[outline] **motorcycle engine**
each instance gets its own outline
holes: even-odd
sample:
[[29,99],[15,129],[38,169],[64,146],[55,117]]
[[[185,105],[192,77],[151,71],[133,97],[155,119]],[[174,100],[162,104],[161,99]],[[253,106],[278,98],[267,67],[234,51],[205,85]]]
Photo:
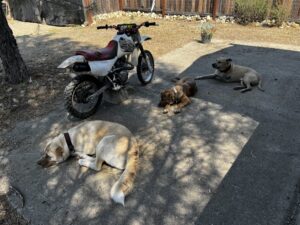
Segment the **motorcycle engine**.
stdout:
[[119,84],[119,85],[123,85],[127,82],[128,78],[128,70],[122,68],[125,68],[126,66],[126,59],[127,58],[123,57],[119,59],[118,60],[115,65],[116,70],[118,67],[119,69],[120,67],[121,71],[115,73],[114,76],[115,82]]
[[126,83],[128,79],[128,71],[123,70],[125,71],[120,71],[116,76],[117,82],[122,85]]

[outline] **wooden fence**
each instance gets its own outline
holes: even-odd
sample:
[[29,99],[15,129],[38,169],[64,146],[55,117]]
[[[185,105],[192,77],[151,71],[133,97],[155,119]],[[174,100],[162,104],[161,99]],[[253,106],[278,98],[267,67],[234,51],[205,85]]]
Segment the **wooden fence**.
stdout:
[[[164,15],[171,14],[181,14],[190,15],[194,14],[201,15],[211,15],[215,16],[230,15],[234,15],[234,0],[155,0],[155,4],[153,12],[160,13]],[[153,4],[153,0],[88,0],[83,0],[84,6],[87,10],[89,19],[88,20],[92,21],[92,15],[111,12],[120,10],[131,11],[139,11],[150,12]],[[292,0],[293,2],[291,12],[291,18],[294,20],[300,20],[300,0]],[[284,1],[291,1],[289,0],[281,0]]]
[[[212,14],[215,8],[217,15],[231,15],[233,10],[234,0],[221,0],[217,1],[211,0],[156,0],[154,10],[156,12],[162,12],[163,4],[165,5],[166,14],[198,14],[203,15]],[[124,10],[133,10],[150,11],[152,4],[153,0],[124,0]],[[214,3],[217,2],[217,5],[214,5]]]
[[300,21],[300,0],[294,0],[292,5],[291,16],[292,19]]
[[106,13],[110,12],[119,11],[120,9],[119,0],[95,0],[97,1],[92,1],[94,2],[97,13]]
[[[216,15],[231,15],[233,10],[234,0],[179,0],[155,0],[155,6],[153,11],[157,13],[172,14],[197,14],[204,15],[213,14],[214,10],[215,10]],[[98,0],[94,1],[90,0],[85,0],[87,9],[93,3],[94,13],[106,13],[115,11],[119,10],[132,11],[139,11],[150,12],[152,7],[153,0],[109,0],[111,1],[103,0]],[[217,5],[213,4],[217,1]]]

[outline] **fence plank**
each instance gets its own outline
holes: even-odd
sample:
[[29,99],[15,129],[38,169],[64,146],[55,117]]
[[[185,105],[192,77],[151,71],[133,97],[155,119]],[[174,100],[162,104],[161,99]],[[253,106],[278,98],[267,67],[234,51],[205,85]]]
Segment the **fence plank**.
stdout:
[[162,0],[161,4],[162,6],[162,16],[165,16],[166,14],[166,0]]
[[203,0],[202,3],[203,3],[202,12],[202,13],[206,13],[207,11],[207,0]]
[[191,12],[195,12],[195,8],[196,2],[195,0],[192,0],[191,8]]

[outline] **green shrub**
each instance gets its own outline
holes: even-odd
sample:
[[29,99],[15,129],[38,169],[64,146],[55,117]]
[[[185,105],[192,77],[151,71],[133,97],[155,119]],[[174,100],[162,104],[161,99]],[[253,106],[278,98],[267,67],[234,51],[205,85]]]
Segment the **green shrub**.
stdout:
[[291,13],[291,5],[287,3],[286,4],[282,4],[276,3],[271,10],[270,14],[270,18],[275,20],[277,26],[281,26],[283,23],[284,22],[288,21],[289,18]]
[[213,35],[213,34],[216,30],[215,26],[211,23],[209,22],[205,22],[201,24],[200,23],[200,28],[201,34],[206,35]]
[[238,19],[238,23],[246,24],[259,21],[260,22],[266,19],[270,11],[271,6],[268,1],[269,0],[236,0],[235,3],[235,14]]

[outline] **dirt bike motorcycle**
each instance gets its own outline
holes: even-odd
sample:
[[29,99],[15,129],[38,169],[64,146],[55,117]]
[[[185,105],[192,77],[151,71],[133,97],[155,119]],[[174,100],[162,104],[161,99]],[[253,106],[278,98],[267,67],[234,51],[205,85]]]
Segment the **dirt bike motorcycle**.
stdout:
[[142,85],[146,85],[152,81],[154,73],[154,60],[151,52],[143,48],[143,42],[151,39],[149,36],[140,36],[139,29],[142,27],[156,26],[156,22],[145,22],[139,25],[135,24],[125,24],[98,26],[97,29],[116,29],[117,33],[105,48],[94,51],[85,50],[77,51],[74,56],[70,57],[61,63],[58,67],[68,69],[73,77],[72,81],[67,85],[64,92],[65,106],[68,112],[75,117],[82,119],[89,117],[96,112],[98,106],[102,101],[104,92],[108,90],[118,91],[124,87],[127,83],[129,78],[128,73],[136,67],[137,71],[137,76]]

